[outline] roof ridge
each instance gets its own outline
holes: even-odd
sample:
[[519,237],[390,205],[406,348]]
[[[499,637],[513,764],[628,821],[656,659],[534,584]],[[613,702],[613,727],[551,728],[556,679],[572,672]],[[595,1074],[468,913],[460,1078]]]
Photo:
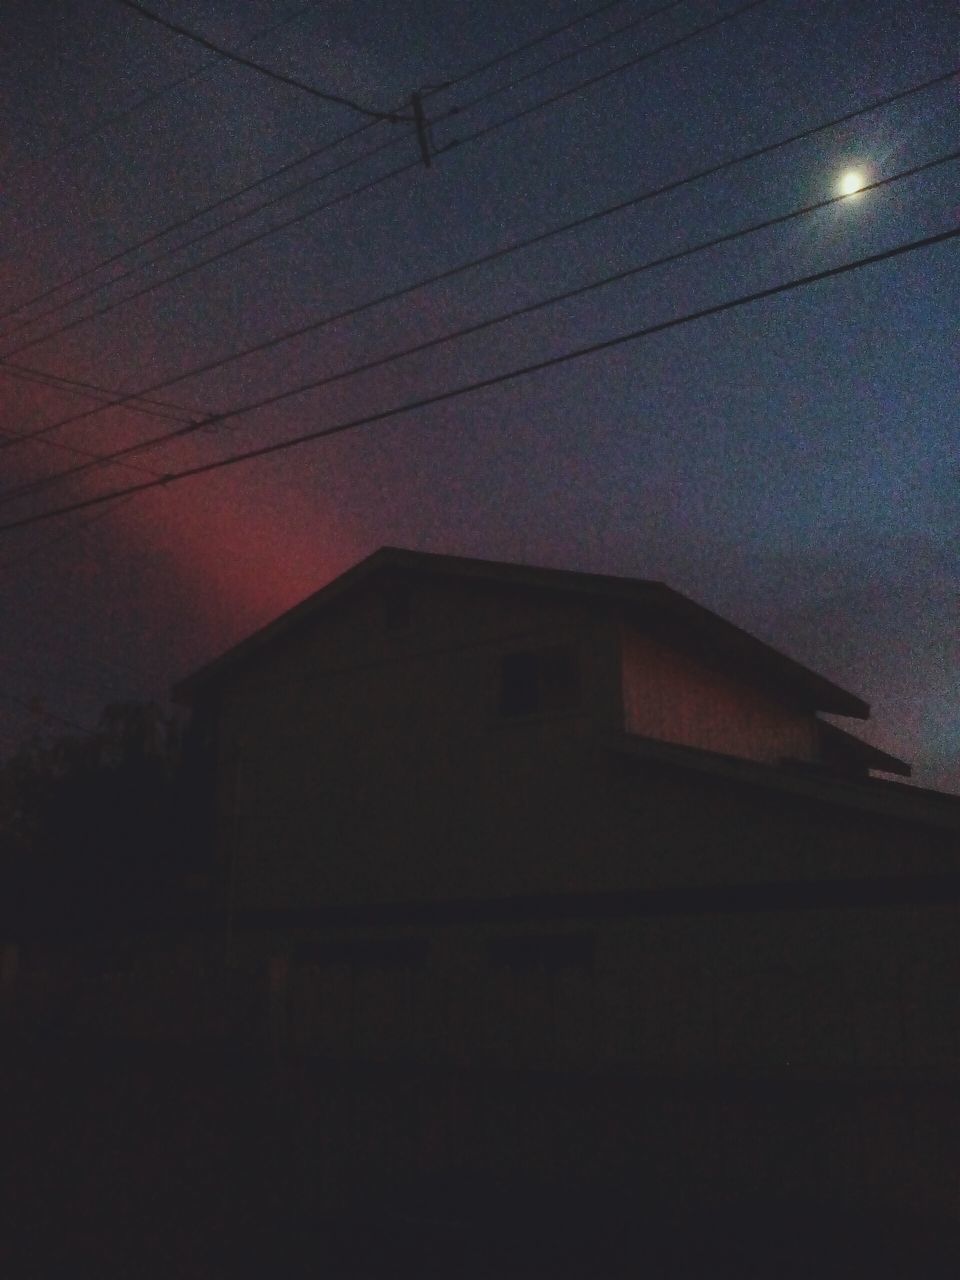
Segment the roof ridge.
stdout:
[[174,686],[174,698],[189,700],[192,692],[294,626],[371,575],[389,566],[462,577],[499,580],[502,585],[521,585],[532,589],[573,590],[626,606],[654,606],[643,620],[666,634],[666,638],[677,645],[697,648],[712,645],[722,659],[735,666],[747,667],[757,682],[772,681],[801,693],[814,709],[868,720],[869,707],[863,700],[794,658],[660,580],[638,578],[462,556],[384,545],[346,569],[306,598]]

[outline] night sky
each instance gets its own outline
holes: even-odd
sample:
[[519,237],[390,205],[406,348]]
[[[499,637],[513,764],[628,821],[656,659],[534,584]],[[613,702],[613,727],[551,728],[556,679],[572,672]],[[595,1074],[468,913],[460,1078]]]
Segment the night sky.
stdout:
[[[916,782],[960,791],[960,429],[955,358],[960,274],[954,239],[847,275],[317,443],[0,535],[0,748],[59,728],[54,716],[92,726],[105,700],[164,696],[173,682],[383,544],[663,579],[867,698],[874,720],[852,729],[915,763]],[[956,5],[948,0],[773,0],[471,142],[469,135],[737,8],[740,0],[689,0],[639,26],[633,20],[664,2],[625,0],[553,39],[427,98],[437,157],[62,333],[53,330],[419,157],[412,127],[374,120],[227,62],[110,0],[5,0],[0,19],[0,312],[0,431],[25,434],[90,406],[85,394],[2,373],[2,360],[120,392],[135,391],[931,79],[960,63]],[[832,195],[850,167],[871,182],[957,149],[956,78],[818,135],[292,341],[154,393],[200,416],[278,392]],[[956,226],[960,189],[955,161],[514,321],[202,430],[126,462],[164,472],[364,415]],[[149,0],[148,7],[245,55],[378,111],[405,110],[412,89],[448,81],[597,6],[594,0],[512,3],[502,0],[326,0],[255,41],[298,7],[294,0]],[[122,407],[62,428],[39,443],[0,450],[0,488],[8,490],[83,460],[63,446],[100,454],[180,425]],[[0,523],[138,481],[143,473],[114,465],[0,503]],[[12,310],[170,224],[365,124],[365,132],[21,311]],[[169,249],[385,143],[383,150],[175,254]],[[629,29],[510,89],[492,91],[629,23]]]

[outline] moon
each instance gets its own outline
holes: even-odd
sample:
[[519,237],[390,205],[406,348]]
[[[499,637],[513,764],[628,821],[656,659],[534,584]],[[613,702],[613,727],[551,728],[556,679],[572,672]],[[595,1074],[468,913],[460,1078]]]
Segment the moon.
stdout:
[[865,179],[863,173],[857,170],[851,169],[845,171],[841,176],[839,186],[839,193],[844,196],[852,196],[858,193],[865,184]]

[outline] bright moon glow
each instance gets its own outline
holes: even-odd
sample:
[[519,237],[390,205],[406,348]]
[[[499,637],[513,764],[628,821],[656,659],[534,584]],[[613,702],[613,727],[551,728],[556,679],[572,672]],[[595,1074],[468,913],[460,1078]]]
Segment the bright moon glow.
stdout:
[[840,182],[840,193],[845,196],[851,196],[860,191],[864,184],[864,180],[863,176],[859,171],[853,170],[849,170],[843,173]]

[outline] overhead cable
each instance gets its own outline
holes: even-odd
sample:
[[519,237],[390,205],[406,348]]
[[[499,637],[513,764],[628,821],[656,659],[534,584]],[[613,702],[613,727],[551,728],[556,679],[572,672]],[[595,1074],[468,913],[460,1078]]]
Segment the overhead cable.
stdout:
[[[0,336],[1,344],[18,332],[103,292],[164,260],[218,235],[229,228],[281,203],[329,178],[335,176],[396,145],[397,139],[389,138],[366,152],[349,158],[334,167],[260,203],[250,210],[241,211],[214,227],[201,232],[173,246],[166,247],[152,257],[127,268],[107,280],[89,287],[67,299],[10,325]],[[180,277],[175,273],[160,281],[152,282],[131,293],[127,294],[41,335],[9,348],[9,354],[16,354],[111,311]],[[253,240],[241,242],[238,246],[229,246],[197,264],[191,265],[185,274],[236,250]],[[338,198],[338,202],[369,189],[362,185]],[[420,166],[418,162],[405,166],[404,170]]]
[[[105,454],[61,441],[41,437],[31,441],[33,445],[43,447],[86,459],[86,465],[95,466],[108,465],[120,465],[145,474],[160,475],[161,473],[149,467],[126,463],[114,458],[112,453]],[[0,431],[0,440],[20,440],[17,435],[4,429]],[[51,481],[51,476],[44,476],[39,480],[28,482],[27,488],[37,484],[45,485]],[[4,496],[0,490],[0,499]]]
[[[0,363],[0,375],[44,386],[64,394],[79,395],[107,402],[101,407],[111,407],[122,393],[117,389],[11,362]],[[142,398],[134,407],[145,415],[185,422],[197,421],[202,413],[172,402]]]
[[114,0],[119,4],[174,33],[184,37],[226,59],[253,70],[266,77],[296,88],[326,102],[346,107],[377,121],[410,122],[412,117],[371,109],[348,97],[318,88],[288,74],[277,71],[243,55],[217,44],[200,34],[167,19],[134,0]]
[[[326,151],[370,129],[376,122],[369,122],[268,172],[257,179],[133,243],[50,287],[41,293],[0,314],[0,321],[43,300],[64,288],[86,278],[139,249],[144,248],[167,235],[295,168],[302,166]],[[606,4],[501,54],[473,68],[441,86],[423,90],[425,98],[464,82],[536,45],[626,1],[622,0],[607,0]],[[220,65],[219,61],[211,61],[206,68]],[[205,69],[201,68],[199,72],[191,73],[191,78]]]
[[[153,256],[40,312],[19,319],[0,334],[0,342],[44,319],[48,318],[159,263],[281,203],[401,142],[396,136],[392,136],[362,154],[350,158],[279,193],[176,245],[169,246]],[[217,208],[302,165],[328,150],[369,130],[373,125],[366,124],[274,170],[237,191],[161,229],[142,240],[78,272],[0,315],[0,320],[6,319],[97,273],[138,249],[144,248]],[[536,76],[675,7],[687,0],[672,0],[667,4],[646,12],[622,28],[605,34],[586,45],[552,60],[504,85],[497,86],[474,99],[445,113],[440,119],[462,114],[492,97],[508,92]],[[423,92],[425,98],[469,79],[479,72],[475,69],[453,81]],[[484,69],[514,55],[514,50],[486,63]],[[39,344],[65,330],[56,329],[35,340]],[[520,47],[530,47],[549,38],[545,35]],[[582,21],[612,6],[608,4],[577,21]],[[141,296],[136,292],[111,305],[122,305],[127,299]],[[327,207],[322,205],[309,212],[309,217]],[[161,281],[147,287],[147,292],[167,281]],[[565,30],[576,23],[568,23],[553,32]],[[89,312],[89,318],[98,317],[102,312]],[[27,347],[14,347],[12,354]],[[283,224],[266,232],[283,229]],[[228,250],[244,247],[244,242]]]
[[[673,252],[643,261],[604,277],[472,323],[455,330],[321,377],[294,389],[290,395],[319,390],[333,384],[427,351],[636,276],[650,270],[675,263],[700,253],[806,216],[849,199],[846,195],[838,194],[762,220]],[[68,469],[0,492],[0,503],[50,488],[54,484],[154,448],[176,441],[223,421],[223,415],[214,413],[204,422],[170,431],[154,438],[136,442]],[[960,159],[960,151],[954,151],[865,185],[856,192],[859,196]],[[277,397],[272,395],[231,409],[227,417],[249,413],[277,402]]]
[[[370,181],[279,222],[202,259],[58,326],[48,332],[20,342],[2,353],[0,362],[108,314],[130,302],[186,277],[208,265],[230,256],[249,246],[303,221],[419,166],[420,161],[416,160],[388,171]],[[536,112],[553,106],[586,88],[592,88],[665,52],[672,50],[765,3],[770,0],[747,0],[747,2],[712,21],[641,53],[628,60],[513,113],[449,144],[446,149],[471,143],[495,131],[527,118]],[[172,251],[176,252],[216,232],[207,232]],[[332,172],[337,172],[368,157],[364,156],[344,163]],[[388,141],[367,154],[372,155],[389,146]],[[275,203],[286,196],[274,198],[259,208]],[[18,324],[10,332],[24,326]]]
[[[21,342],[0,354],[0,363],[15,355],[73,330],[165,285],[175,282],[214,262],[224,259],[247,247],[371,189],[418,166],[418,160],[393,169],[362,185],[278,223],[156,281],[61,325],[45,334]],[[526,118],[534,112],[554,105],[584,88],[593,87],[608,80],[612,75],[621,73],[664,52],[674,49],[763,4],[769,0],[747,0],[747,2],[704,25],[633,57],[629,60],[476,131],[453,145],[475,141],[491,132]]]
[[[112,406],[96,406],[61,419],[40,429],[39,433],[47,434],[91,417],[110,407],[121,407],[134,397],[143,396],[212,371],[241,358],[267,350],[288,341],[431,286],[573,231],[809,138],[946,82],[960,74],[959,65],[932,78],[877,99],[815,125],[808,126],[785,137],[750,149],[653,188],[647,188],[632,196],[531,236],[526,237],[350,307],[325,315],[212,361],[192,367],[173,377],[148,384],[115,401]],[[26,439],[38,433],[34,432],[19,438]],[[9,446],[0,441],[0,450]]]
[[[0,524],[0,532],[12,531],[77,511],[91,508],[118,498],[145,492],[302,446],[309,443],[404,415],[541,372],[753,303],[831,279],[960,237],[960,226],[936,234],[904,242],[891,248],[746,294],[522,366],[340,423],[172,472],[162,478],[152,479],[78,500]],[[280,393],[257,407],[279,402],[310,388],[306,386]],[[218,414],[221,422],[250,410],[246,407]]]
[[162,287],[180,280],[211,264],[232,256],[239,251],[263,240],[280,230],[299,223],[316,214],[338,206],[411,170],[420,167],[421,161],[417,158],[385,172],[366,182],[330,198],[319,205],[224,248],[196,262],[188,264],[160,279],[149,283],[122,297],[106,303],[43,334],[20,342],[4,351],[0,358],[0,366],[12,356],[41,345],[65,333],[70,332],[93,320],[98,319],[139,298],[150,294]]
[[[747,2],[721,15],[713,20],[590,77],[504,118],[493,122],[461,138],[456,139],[449,145],[458,146],[473,142],[501,128],[525,119],[535,113],[551,107],[575,94],[594,87],[663,53],[679,47],[700,36],[706,34],[764,4],[770,0],[747,0]],[[474,101],[479,103],[487,98],[485,94]]]
[[[109,127],[131,117],[139,111],[183,85],[223,68],[223,59],[218,57],[207,62],[190,72],[156,87],[128,106],[108,115],[102,116],[90,126],[82,131],[67,138],[47,151],[12,164],[0,170],[0,179],[8,181],[20,173],[56,157],[100,133]],[[310,4],[305,5],[256,32],[244,42],[242,47],[253,44],[298,19],[317,6],[320,0],[311,0]]]
[[77,538],[88,527],[111,516],[120,509],[132,502],[137,495],[134,494],[119,498],[112,504],[97,510],[91,515],[70,524],[50,538],[0,560],[0,572],[5,583],[10,583],[10,571],[26,567],[38,556],[58,545],[68,541],[75,544]]

